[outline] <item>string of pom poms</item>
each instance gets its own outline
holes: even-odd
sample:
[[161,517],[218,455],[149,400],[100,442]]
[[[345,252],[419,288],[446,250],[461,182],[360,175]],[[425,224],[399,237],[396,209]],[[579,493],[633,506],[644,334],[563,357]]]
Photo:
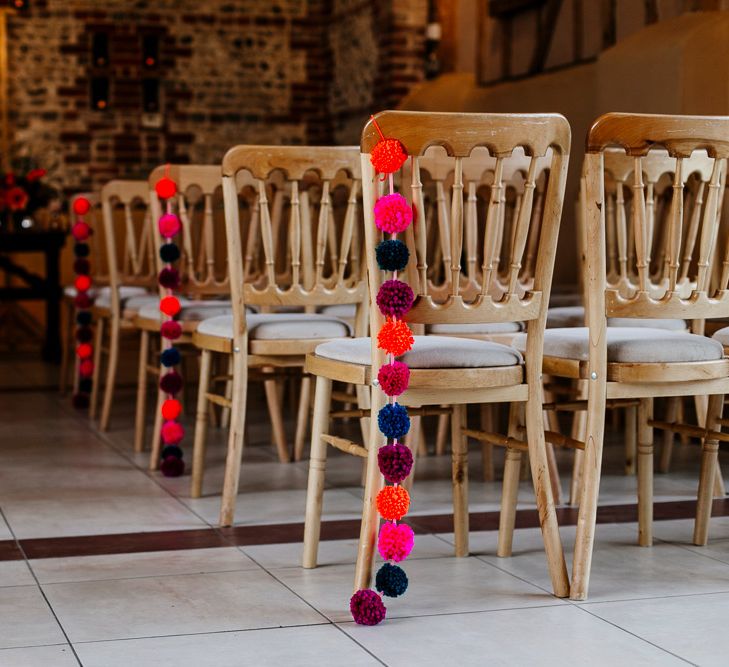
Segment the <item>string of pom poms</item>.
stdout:
[[397,273],[405,268],[409,260],[408,246],[396,238],[398,233],[403,233],[413,221],[413,209],[404,197],[394,191],[393,174],[401,168],[407,159],[407,151],[398,139],[385,137],[374,116],[372,122],[380,137],[369,156],[376,173],[389,180],[389,193],[377,199],[373,209],[376,228],[391,237],[380,242],[375,250],[378,265],[381,270],[392,274],[391,278],[382,282],[375,301],[386,320],[377,335],[377,346],[387,353],[388,358],[378,371],[376,383],[389,399],[378,413],[378,427],[387,442],[378,449],[378,466],[385,480],[391,484],[383,487],[376,497],[377,510],[384,521],[378,534],[378,550],[385,562],[376,574],[375,589],[358,590],[350,600],[350,610],[356,623],[364,625],[375,625],[384,620],[387,612],[381,596],[398,597],[406,592],[409,582],[405,571],[396,564],[406,559],[413,548],[414,534],[409,526],[397,523],[409,512],[410,494],[400,485],[412,471],[413,459],[410,449],[399,441],[410,429],[410,420],[407,409],[396,400],[408,388],[410,373],[407,363],[395,359],[411,349],[414,341],[411,331],[403,318],[412,307],[415,297],[409,285],[397,279]]
[[177,192],[177,185],[169,176],[169,165],[165,174],[155,185],[155,193],[165,204],[158,222],[159,232],[164,241],[160,248],[160,258],[165,264],[158,277],[159,284],[167,293],[160,300],[159,306],[162,318],[160,329],[162,348],[160,361],[165,370],[160,376],[159,387],[166,396],[161,409],[163,420],[160,436],[164,445],[161,452],[160,469],[164,476],[177,477],[184,473],[185,465],[180,444],[185,434],[184,426],[178,421],[182,406],[175,396],[181,391],[183,384],[182,377],[175,367],[180,363],[181,357],[179,350],[174,346],[182,334],[181,324],[174,318],[180,313],[180,302],[173,292],[180,287],[180,275],[174,264],[180,257],[180,249],[174,242],[174,238],[180,234],[182,227],[180,219],[172,211],[172,200]]

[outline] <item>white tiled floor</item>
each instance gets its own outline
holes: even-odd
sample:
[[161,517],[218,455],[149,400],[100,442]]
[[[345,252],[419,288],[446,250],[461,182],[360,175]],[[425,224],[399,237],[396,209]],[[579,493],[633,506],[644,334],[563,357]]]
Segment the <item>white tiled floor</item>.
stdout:
[[[302,570],[300,543],[0,561],[0,666],[177,667],[260,665],[436,665],[724,665],[729,648],[725,617],[729,602],[729,518],[713,519],[711,543],[705,549],[690,545],[692,520],[655,522],[656,545],[648,549],[635,546],[636,524],[598,525],[589,601],[577,604],[552,597],[538,529],[517,530],[511,559],[496,558],[496,532],[472,532],[470,558],[454,559],[451,534],[417,536],[415,550],[405,565],[411,587],[403,598],[388,601],[388,620],[376,628],[356,627],[347,611],[357,547],[354,539],[322,542],[319,569]],[[210,528],[217,518],[224,449],[222,434],[212,432],[204,498],[192,501],[188,496],[189,476],[170,480],[146,472],[146,457],[131,454],[132,391],[120,390],[111,433],[102,436],[52,392],[1,393],[0,400],[0,540]],[[298,522],[302,520],[308,464],[279,464],[267,442],[269,435],[258,405],[251,413],[262,423],[251,428],[243,466],[237,525]],[[325,503],[325,518],[358,518],[361,506],[359,462],[338,456],[332,460]],[[450,512],[449,457],[421,460],[413,496],[414,515]],[[696,492],[696,448],[677,448],[675,473],[655,476],[657,500],[691,499]],[[602,485],[601,503],[635,503],[635,479],[619,475],[619,448],[614,447]],[[472,459],[471,510],[498,510],[500,484],[481,482],[479,456],[475,450]],[[575,528],[563,527],[562,534],[569,562]],[[522,484],[521,508],[533,507],[529,484]]]

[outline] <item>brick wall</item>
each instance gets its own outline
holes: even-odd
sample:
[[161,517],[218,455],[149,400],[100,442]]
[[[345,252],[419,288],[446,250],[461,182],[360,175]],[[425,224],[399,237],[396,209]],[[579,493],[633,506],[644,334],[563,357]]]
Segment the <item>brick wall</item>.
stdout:
[[[15,154],[37,156],[66,191],[91,189],[114,177],[144,177],[153,166],[165,162],[218,163],[227,148],[237,143],[355,143],[365,118],[372,112],[395,104],[422,75],[422,50],[427,0],[136,0],[31,0],[29,9],[9,20],[9,55],[11,86],[11,122]],[[142,127],[142,77],[159,77],[162,124],[158,129]],[[109,106],[103,111],[91,109],[89,92],[91,76],[107,76],[110,81]],[[95,31],[108,34],[110,60],[107,67],[92,67],[91,42]],[[141,40],[144,34],[159,35],[159,66],[149,71],[142,64]]]

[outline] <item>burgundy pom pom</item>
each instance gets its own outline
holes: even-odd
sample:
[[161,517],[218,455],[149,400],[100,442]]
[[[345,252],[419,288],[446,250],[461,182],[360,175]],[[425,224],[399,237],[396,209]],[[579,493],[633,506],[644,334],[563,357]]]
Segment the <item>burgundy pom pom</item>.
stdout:
[[161,432],[161,436],[164,443],[168,445],[173,444],[178,444],[184,438],[185,432],[184,427],[179,422],[170,420],[172,421],[167,421],[162,425]]
[[78,342],[87,343],[91,341],[93,337],[93,331],[90,327],[86,326],[81,327],[77,328],[75,337]]
[[380,471],[386,480],[394,484],[398,484],[404,480],[409,475],[413,465],[413,457],[412,453],[408,447],[401,443],[395,443],[380,447],[378,451],[378,464]]
[[90,272],[90,263],[88,259],[82,258],[77,258],[74,262],[73,266],[73,270],[75,274],[82,275],[88,275]]
[[82,309],[89,308],[93,304],[93,300],[88,294],[83,292],[77,294],[74,300],[74,303],[77,308]]
[[160,271],[158,278],[159,283],[163,288],[174,290],[179,288],[181,281],[179,272],[173,268],[165,268]]
[[173,456],[168,456],[161,462],[160,470],[165,477],[179,477],[184,473],[185,467],[184,461],[180,458]]
[[182,330],[181,326],[178,321],[170,320],[162,323],[160,331],[161,335],[165,338],[171,340],[175,340],[181,336]]
[[376,300],[378,306],[383,315],[397,318],[401,318],[404,314],[408,312],[412,306],[414,299],[414,293],[407,283],[397,280],[389,280],[382,283],[377,295]]
[[73,407],[80,410],[88,408],[89,404],[89,398],[88,394],[84,393],[75,393],[72,398],[72,403]]
[[161,377],[159,387],[165,393],[173,395],[178,393],[181,389],[183,385],[183,380],[180,374],[175,371],[170,371]]
[[350,600],[350,609],[353,619],[357,624],[373,626],[379,624],[385,617],[386,613],[386,609],[379,595],[374,591],[370,589],[356,591]]
[[398,396],[404,392],[407,388],[409,383],[410,373],[409,367],[404,363],[397,360],[392,363],[381,366],[378,373],[378,381],[381,389],[387,396]]

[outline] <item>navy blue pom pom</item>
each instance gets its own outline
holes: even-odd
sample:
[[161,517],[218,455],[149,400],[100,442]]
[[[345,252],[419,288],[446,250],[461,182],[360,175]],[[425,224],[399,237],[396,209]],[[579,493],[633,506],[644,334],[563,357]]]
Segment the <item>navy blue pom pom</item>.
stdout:
[[166,445],[163,449],[161,453],[161,459],[164,460],[171,456],[175,458],[182,459],[183,457],[183,451],[179,446],[175,445]]
[[87,326],[91,324],[92,318],[90,311],[82,311],[77,313],[76,318],[76,322],[81,326]]
[[409,251],[405,243],[399,240],[386,240],[379,243],[375,249],[377,262],[380,269],[386,271],[399,271],[405,268],[409,260]]
[[90,251],[89,245],[85,243],[76,243],[74,246],[74,253],[76,257],[86,257],[89,255]]
[[81,378],[79,381],[79,393],[90,393],[92,389],[92,378]]
[[399,404],[387,404],[378,412],[378,426],[381,432],[389,439],[399,439],[408,433],[410,426],[410,420],[406,408]]
[[166,367],[170,367],[175,366],[180,363],[180,359],[181,359],[179,350],[173,347],[162,352],[161,357],[161,364]]
[[172,243],[166,243],[160,247],[160,257],[164,263],[170,263],[174,262],[178,260],[180,256],[180,249],[176,244]]
[[405,593],[408,587],[408,578],[404,570],[398,566],[386,562],[377,573],[375,583],[376,590],[388,597],[397,597]]

